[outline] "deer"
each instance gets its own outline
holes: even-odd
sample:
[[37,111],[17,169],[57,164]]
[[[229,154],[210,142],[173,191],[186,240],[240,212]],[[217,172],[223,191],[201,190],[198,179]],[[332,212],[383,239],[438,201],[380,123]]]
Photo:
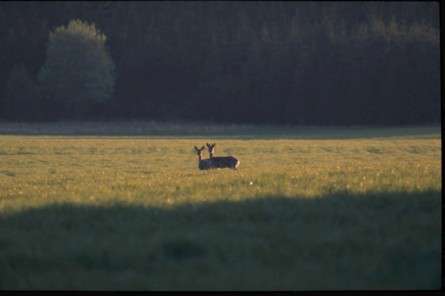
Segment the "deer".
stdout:
[[194,148],[198,156],[198,168],[201,170],[207,170],[213,168],[212,163],[210,159],[202,159],[202,152],[205,148],[203,145],[201,148],[197,148],[195,145]]
[[212,144],[206,143],[207,148],[208,148],[209,155],[209,159],[212,163],[213,168],[230,168],[236,170],[240,163],[240,161],[234,157],[233,156],[215,157],[213,156],[215,152],[215,143]]

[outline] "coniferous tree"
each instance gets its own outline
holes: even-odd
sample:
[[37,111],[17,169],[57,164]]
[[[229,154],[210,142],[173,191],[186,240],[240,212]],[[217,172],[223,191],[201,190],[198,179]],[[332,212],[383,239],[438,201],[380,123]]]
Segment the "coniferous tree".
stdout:
[[30,75],[28,71],[22,63],[20,63],[12,68],[6,87],[6,93],[2,108],[4,117],[8,119],[25,120],[31,120],[38,119],[41,108],[41,102],[37,85]]

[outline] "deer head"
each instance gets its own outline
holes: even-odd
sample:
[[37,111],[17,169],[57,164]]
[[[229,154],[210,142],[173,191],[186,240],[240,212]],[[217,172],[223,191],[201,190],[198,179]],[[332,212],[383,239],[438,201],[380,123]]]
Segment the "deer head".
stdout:
[[215,148],[214,148],[216,144],[216,143],[211,144],[207,143],[206,142],[206,146],[207,146],[210,157],[211,158],[212,158],[214,153],[215,153]]
[[203,146],[201,148],[197,148],[195,145],[194,148],[198,156],[199,160],[201,160],[202,155],[202,151],[206,148]]

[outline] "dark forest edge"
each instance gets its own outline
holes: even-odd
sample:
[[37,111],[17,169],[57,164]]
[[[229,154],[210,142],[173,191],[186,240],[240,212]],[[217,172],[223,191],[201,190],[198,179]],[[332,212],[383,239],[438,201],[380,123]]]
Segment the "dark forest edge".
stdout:
[[152,121],[66,121],[38,123],[32,122],[0,122],[0,135],[59,136],[109,136],[164,137],[187,138],[222,138],[291,139],[341,139],[364,138],[407,137],[424,138],[440,138],[441,126],[432,124],[404,126],[361,126],[357,125],[345,126],[316,126],[256,124],[220,124],[213,122],[197,122],[175,121],[168,122]]
[[[0,2],[0,120],[102,120],[131,119],[208,121],[237,123],[311,125],[411,125],[440,122],[439,6],[437,2],[163,2]],[[106,38],[105,46],[116,67],[116,79],[110,99],[104,102],[82,106],[78,104],[63,106],[65,98],[57,97],[52,101],[39,99],[37,93],[40,86],[37,79],[48,57],[49,34],[73,20],[80,20],[95,25]]]

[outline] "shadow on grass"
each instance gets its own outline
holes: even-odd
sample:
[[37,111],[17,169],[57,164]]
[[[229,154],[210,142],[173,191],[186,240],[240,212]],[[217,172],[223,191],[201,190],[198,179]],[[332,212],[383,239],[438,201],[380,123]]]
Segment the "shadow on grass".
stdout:
[[344,194],[306,198],[272,196],[246,199],[242,201],[222,201],[163,208],[136,206],[118,203],[101,206],[58,204],[0,216],[0,289],[100,289],[173,290],[177,289],[236,290],[255,290],[418,289],[439,289],[441,264],[441,192],[395,193],[371,193],[366,195]]

